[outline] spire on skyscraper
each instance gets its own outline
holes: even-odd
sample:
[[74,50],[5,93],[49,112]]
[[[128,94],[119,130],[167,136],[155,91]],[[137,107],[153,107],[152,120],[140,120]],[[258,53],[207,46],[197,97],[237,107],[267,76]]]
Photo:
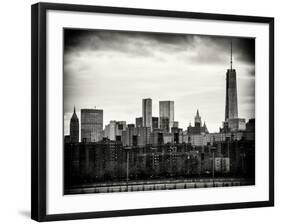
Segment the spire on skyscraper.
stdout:
[[231,41],[230,46],[231,44],[230,49],[230,68],[232,71],[232,62],[233,64],[232,57],[232,38]]
[[73,114],[71,118],[71,120],[78,120],[78,117],[77,117],[75,105],[74,104],[74,109]]

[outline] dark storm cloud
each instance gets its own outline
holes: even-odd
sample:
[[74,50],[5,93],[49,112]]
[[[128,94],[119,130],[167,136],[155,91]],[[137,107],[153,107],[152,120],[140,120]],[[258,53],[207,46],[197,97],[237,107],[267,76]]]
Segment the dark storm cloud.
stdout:
[[85,47],[95,50],[113,50],[111,49],[118,50],[123,51],[127,49],[133,41],[138,41],[137,44],[142,42],[147,44],[147,47],[152,46],[156,47],[157,45],[162,44],[167,47],[172,47],[177,50],[181,50],[181,47],[176,45],[188,44],[188,43],[192,44],[194,36],[192,35],[178,35],[166,33],[153,33],[126,31],[117,31],[95,30],[89,30],[69,29],[65,29],[64,33],[65,41],[65,49],[66,51],[74,49],[85,49]]
[[235,59],[247,63],[254,63],[255,59],[255,39],[253,38],[243,38],[231,37],[233,38],[227,37],[210,37],[211,43],[209,44],[213,44],[216,46],[221,46],[221,50],[227,50],[229,54],[231,45],[230,43],[232,40],[232,50],[233,54],[235,57]]
[[[83,30],[73,30],[65,29],[65,49],[66,53],[84,51],[82,50],[104,51],[112,51],[127,54],[131,56],[154,56],[154,50],[157,50],[161,52],[169,51],[170,52],[178,52],[186,50],[186,48],[192,46],[194,36],[168,34],[162,35],[155,33],[133,32],[121,31]],[[182,47],[185,45],[185,48]]]
[[209,36],[205,36],[201,35],[199,36],[195,36],[197,41],[194,45],[197,46],[197,54],[192,59],[193,62],[216,64],[220,64],[226,60],[230,60],[231,43],[232,41],[232,46],[233,62],[238,61],[247,64],[254,64],[255,60],[255,40],[252,38],[245,38],[229,37]]
[[[244,61],[250,63],[254,63],[255,61],[255,39],[245,38],[239,38],[241,39],[236,38],[234,42],[234,46],[233,46],[235,50],[237,49],[237,59],[240,61]],[[237,44],[237,48],[236,47]]]
[[255,57],[255,40],[252,38],[243,38],[196,35],[182,34],[160,33],[144,32],[122,31],[98,30],[65,29],[64,33],[65,49],[65,53],[79,53],[79,51],[90,50],[101,52],[112,51],[127,54],[131,56],[154,56],[155,51],[158,51],[172,54],[191,50],[197,48],[196,54],[191,56],[191,60],[196,63],[219,63],[226,60],[226,54],[230,54],[230,41],[232,38],[234,60],[241,61],[248,64],[254,63]]

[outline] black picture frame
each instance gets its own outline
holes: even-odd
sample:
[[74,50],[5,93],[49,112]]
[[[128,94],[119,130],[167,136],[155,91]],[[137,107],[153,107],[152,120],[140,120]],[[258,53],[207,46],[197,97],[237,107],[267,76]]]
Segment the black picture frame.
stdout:
[[[231,15],[174,11],[154,10],[148,9],[126,8],[81,5],[46,3],[37,3],[32,6],[32,13],[31,22],[32,28],[31,32],[32,40],[31,57],[32,61],[31,68],[31,97],[32,95],[31,103],[31,120],[32,134],[31,174],[32,178],[31,183],[31,218],[37,221],[47,221],[111,217],[141,215],[184,212],[230,209],[248,208],[274,206],[274,18],[266,17]],[[46,215],[46,124],[46,111],[47,107],[46,102],[46,14],[48,10],[57,10],[81,12],[86,12],[88,13],[95,12],[116,14],[133,15],[150,16],[199,19],[223,21],[246,22],[263,23],[269,25],[269,122],[269,184],[269,201],[264,201],[247,202],[239,203],[211,204],[206,205],[186,206],[166,207],[107,211],[59,214]]]

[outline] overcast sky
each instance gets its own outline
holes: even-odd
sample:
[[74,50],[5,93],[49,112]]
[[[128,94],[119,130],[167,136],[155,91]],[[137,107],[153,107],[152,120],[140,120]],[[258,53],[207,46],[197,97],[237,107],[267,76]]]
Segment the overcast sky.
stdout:
[[[110,120],[124,120],[128,123],[134,123],[136,118],[142,115],[142,98],[151,98],[153,103],[153,116],[159,116],[159,100],[173,100],[175,104],[175,121],[179,121],[179,126],[185,130],[190,122],[194,123],[194,116],[198,108],[203,122],[205,121],[210,132],[218,132],[224,118],[225,110],[225,82],[226,72],[230,65],[230,37],[204,36],[185,34],[175,34],[117,31],[89,30],[83,30],[65,29],[64,34],[64,108],[65,134],[69,133],[69,121],[75,104],[80,119],[80,108],[96,108],[104,110],[104,125],[108,124]],[[237,71],[238,105],[238,117],[247,119],[255,117],[254,105],[255,99],[255,40],[246,38],[232,38],[233,46],[233,68]]]

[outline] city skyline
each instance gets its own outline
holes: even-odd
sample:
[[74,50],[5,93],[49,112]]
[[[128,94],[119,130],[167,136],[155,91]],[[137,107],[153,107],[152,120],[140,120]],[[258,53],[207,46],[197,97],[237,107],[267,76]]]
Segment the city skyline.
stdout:
[[[157,129],[168,132],[171,132],[171,128],[176,127],[180,129],[188,133],[189,129],[192,125],[196,126],[196,123],[199,123],[201,128],[206,129],[206,133],[209,133],[206,119],[201,119],[201,112],[199,116],[199,109],[197,109],[193,117],[187,126],[183,126],[177,121],[173,119],[166,124],[162,124],[161,128],[161,115],[160,110],[158,116],[151,117],[152,119],[157,118],[158,125]],[[107,123],[103,123],[103,118],[104,110],[99,108],[82,108],[81,111],[82,113],[86,111],[94,113],[101,112],[102,118],[100,121],[101,125],[100,126],[100,131],[105,131],[107,126],[115,122],[119,123],[122,122],[125,126],[132,125],[136,128],[141,127],[149,127],[152,133],[153,131],[153,125],[149,126],[144,125],[143,117],[135,117],[134,122],[130,123],[125,120],[120,120],[112,119]],[[82,141],[82,132],[83,132],[81,127],[83,123],[83,119],[76,115],[81,113],[76,111],[76,107],[74,105],[74,109],[69,120],[69,126],[73,125],[71,122],[74,118],[79,123],[81,121],[80,127],[78,123],[79,134],[79,141]],[[158,101],[159,106],[168,103],[169,105],[172,103],[172,113],[174,113],[174,101],[170,101]],[[221,125],[218,126],[218,131],[213,132],[211,131],[210,133],[218,133],[222,131],[224,127],[226,120],[223,120]],[[241,118],[237,118],[238,120],[242,120],[243,124],[244,125],[252,119],[256,119],[254,118],[247,119]],[[69,133],[64,130],[64,136],[68,136],[71,135],[71,131],[68,127]],[[142,99],[142,103],[143,102],[148,99],[153,103],[153,99],[149,98],[145,98],[147,99]],[[90,118],[90,123],[93,122],[97,124],[93,118]],[[139,123],[138,119],[141,119],[140,126],[137,124]],[[165,131],[166,127],[168,124],[169,129]],[[142,105],[143,108],[146,107],[143,103]],[[243,125],[241,128],[241,130],[245,128]],[[174,123],[178,124],[174,127]],[[95,141],[99,141],[96,138]],[[169,110],[171,110],[170,105]],[[163,111],[162,114],[163,117]]]
[[[65,194],[124,192],[135,191],[156,190],[255,185],[255,166],[254,65],[254,39],[228,38],[190,35],[110,31],[97,31],[65,30],[64,65],[64,102],[65,120],[71,103],[81,110],[81,123],[77,116],[75,106],[69,123],[65,121],[64,140]],[[81,134],[79,140],[76,139],[80,130]],[[70,135],[66,130],[70,126]]]
[[[153,98],[152,105],[152,117],[159,117],[158,101],[170,100],[175,102],[175,121],[179,121],[179,126],[184,129],[193,121],[195,111],[199,108],[203,121],[206,121],[210,132],[218,132],[225,115],[225,72],[230,67],[229,58],[229,38],[178,34],[162,34],[95,30],[89,31],[76,31],[70,30],[68,34],[68,39],[65,46],[64,89],[64,108],[65,134],[69,133],[69,121],[75,104],[77,111],[77,115],[80,119],[79,109],[84,108],[96,108],[104,110],[104,126],[111,120],[124,120],[128,123],[135,123],[135,118],[142,116],[141,98]],[[254,112],[254,39],[233,38],[233,67],[237,72],[239,116],[248,119],[255,117]],[[215,49],[216,57],[210,55]],[[137,50],[135,44],[141,46]],[[110,61],[113,65],[107,65]],[[135,101],[140,98],[140,102]],[[76,66],[79,61],[80,65]]]

